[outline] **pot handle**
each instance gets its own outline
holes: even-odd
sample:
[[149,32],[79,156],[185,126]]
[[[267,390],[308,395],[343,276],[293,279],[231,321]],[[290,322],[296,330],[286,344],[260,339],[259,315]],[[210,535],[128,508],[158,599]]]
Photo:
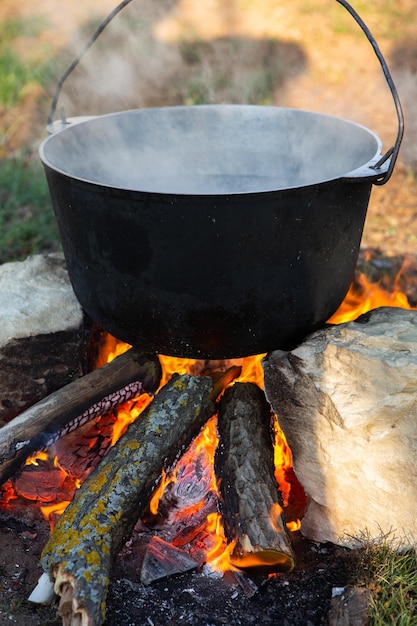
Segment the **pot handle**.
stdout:
[[[375,171],[375,177],[374,184],[379,185],[385,184],[391,176],[397,159],[404,132],[404,118],[402,108],[397,91],[386,62],[382,54],[376,41],[368,28],[356,11],[346,0],[335,0],[345,8],[354,19],[363,31],[372,46],[379,61],[387,83],[390,89],[396,109],[398,121],[398,129],[395,144],[374,164],[369,167]],[[63,85],[65,81],[81,60],[84,55],[94,43],[101,33],[115,16],[126,6],[133,0],[122,0],[108,16],[101,23],[69,66],[61,76],[58,81],[48,115],[48,128],[54,129],[54,117],[60,93]],[[61,127],[67,124],[64,112],[62,109],[61,114]],[[390,160],[387,166],[388,159]]]
[[[106,27],[119,12],[133,0],[122,0],[100,24],[68,67],[60,77],[57,83],[52,101],[48,115],[47,122],[48,128],[54,133],[54,118],[59,97],[64,83],[68,77],[79,63],[85,54],[94,43]],[[67,121],[63,109],[61,109],[61,127],[67,125]]]
[[[345,8],[358,24],[371,44],[379,61],[387,83],[390,89],[396,110],[398,122],[398,129],[395,143],[376,163],[371,165],[370,169],[375,170],[376,179],[372,182],[376,185],[383,185],[389,180],[392,174],[398,155],[404,132],[404,118],[401,104],[398,93],[389,70],[386,62],[375,39],[362,19],[351,5],[345,0],[335,0]],[[381,170],[380,175],[377,170]],[[359,173],[359,178],[363,175]],[[387,166],[388,159],[390,160]]]

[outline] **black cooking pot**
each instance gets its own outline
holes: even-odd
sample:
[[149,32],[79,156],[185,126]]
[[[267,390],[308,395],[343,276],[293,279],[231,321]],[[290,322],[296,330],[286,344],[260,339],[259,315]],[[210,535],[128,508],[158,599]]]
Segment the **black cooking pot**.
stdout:
[[[381,53],[373,42],[396,104],[399,126],[396,145],[381,157],[381,141],[373,132],[352,122],[325,115],[277,107],[222,105],[155,108],[110,114],[71,124],[44,141],[40,150],[59,227],[70,278],[81,305],[101,327],[126,342],[169,355],[196,358],[230,358],[292,347],[307,334],[325,323],[342,302],[353,276],[372,184],[383,184],[390,177],[402,138],[403,122],[398,96]],[[354,14],[362,28],[370,35],[360,18]]]

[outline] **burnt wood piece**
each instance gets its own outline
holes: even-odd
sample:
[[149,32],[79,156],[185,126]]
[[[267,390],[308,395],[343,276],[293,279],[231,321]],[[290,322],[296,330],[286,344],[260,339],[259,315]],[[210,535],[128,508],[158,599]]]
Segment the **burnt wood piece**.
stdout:
[[76,430],[100,416],[107,415],[117,407],[131,399],[135,398],[145,392],[141,381],[133,381],[121,389],[106,396],[101,400],[95,403],[80,415],[72,420],[58,431],[52,434],[45,444],[43,449],[47,449],[64,436]]
[[205,496],[203,505],[201,509],[197,511],[193,511],[185,515],[184,514],[180,515],[178,520],[174,516],[174,521],[170,533],[171,541],[173,545],[178,547],[183,546],[191,542],[207,525],[207,518],[209,514],[217,512],[217,501],[218,501],[216,493],[211,491]]
[[109,363],[72,382],[48,396],[31,407],[0,429],[0,485],[20,469],[30,455],[43,449],[60,431],[65,430],[72,421],[77,422],[84,412],[110,394],[117,392],[133,381],[140,381],[147,392],[154,393],[159,385],[161,377],[161,367],[157,356],[144,353],[135,348],[132,348]]
[[278,488],[274,475],[274,457],[271,427],[271,410],[262,390],[254,383],[236,383],[226,390],[220,404],[218,416],[219,443],[215,457],[215,471],[220,493],[220,508],[223,518],[225,534],[229,541],[235,540],[236,544],[231,555],[231,563],[239,569],[266,572],[287,572],[294,568],[294,559],[286,527],[281,515],[282,511]]
[[197,568],[201,564],[197,560],[191,557],[187,552],[176,547],[157,536],[153,536],[149,541],[142,563],[140,573],[140,579],[143,584],[148,585],[157,580]]
[[99,626],[104,621],[109,572],[112,562],[131,534],[136,521],[145,511],[152,493],[161,478],[162,470],[172,467],[180,455],[190,444],[204,424],[216,412],[215,399],[219,390],[210,379],[174,375],[170,382],[161,389],[153,401],[129,428],[94,471],[89,476],[57,523],[43,552],[42,565],[51,577],[55,577],[55,591],[59,596],[69,583],[72,588],[72,605],[73,617],[80,616],[82,625]]

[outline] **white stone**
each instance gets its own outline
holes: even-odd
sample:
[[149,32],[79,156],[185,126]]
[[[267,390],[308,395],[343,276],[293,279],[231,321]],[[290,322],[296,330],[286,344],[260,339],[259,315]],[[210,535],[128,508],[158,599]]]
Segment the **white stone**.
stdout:
[[69,280],[62,253],[44,256],[38,255],[29,257],[23,262],[0,264],[0,427],[18,415],[28,407],[82,374],[85,370],[90,328],[90,323],[78,303]]
[[300,346],[288,353],[278,351],[270,354],[264,364],[266,394],[278,417],[292,451],[294,470],[309,499],[309,504],[301,526],[302,534],[315,541],[354,546],[357,538],[364,534],[374,538],[389,534],[396,545],[417,547],[417,312],[390,308],[380,308],[363,317],[366,323],[352,322],[327,328],[313,334]]
[[62,255],[55,254],[46,256],[38,255],[31,256],[23,262],[6,263],[0,266],[0,346],[6,345],[10,340],[43,334],[78,328],[82,323],[83,315],[81,308],[75,296],[66,271]]

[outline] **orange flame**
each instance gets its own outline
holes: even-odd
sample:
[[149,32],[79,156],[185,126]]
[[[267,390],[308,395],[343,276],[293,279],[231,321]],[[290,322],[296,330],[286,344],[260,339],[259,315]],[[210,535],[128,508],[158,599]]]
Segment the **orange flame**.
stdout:
[[113,428],[111,442],[111,446],[114,446],[123,433],[125,432],[130,423],[136,420],[146,407],[152,400],[152,397],[146,394],[142,394],[140,397],[129,401],[120,406],[117,411],[117,421],[114,423]]
[[283,511],[282,507],[277,503],[274,503],[271,508],[270,512],[269,513],[269,521],[271,525],[271,526],[275,531],[280,532],[280,526],[278,522],[280,518]]
[[49,457],[47,453],[48,452],[40,451],[31,456],[26,459],[26,465],[33,465],[38,466],[39,462],[42,461],[46,461],[50,458]]
[[232,366],[241,366],[242,370],[241,375],[233,382],[246,382],[250,381],[263,388],[263,371],[261,362],[265,354],[242,358],[212,361],[203,360],[185,359],[161,355],[159,357],[163,371],[163,379],[161,382],[161,386],[165,385],[173,373],[195,375],[197,376],[203,374],[209,369],[220,374],[223,373]]
[[[160,500],[163,496],[166,488],[177,481],[177,477],[183,468],[188,468],[197,458],[204,470],[205,476],[195,480],[204,481],[204,489],[205,493],[212,491],[218,494],[216,479],[214,471],[214,456],[218,444],[217,423],[216,416],[210,419],[170,474],[163,473],[160,483],[154,492],[150,502],[150,510],[153,515],[158,514]],[[228,545],[225,538],[221,515],[218,511],[207,514],[205,533],[209,535],[210,539],[206,548],[205,560],[213,571],[225,571],[232,568],[230,561],[230,555],[234,546],[234,542]],[[188,510],[195,513],[203,507],[203,500],[192,505]]]
[[273,424],[275,437],[274,444],[275,477],[280,488],[284,507],[288,505],[289,497],[290,485],[285,479],[285,470],[292,465],[292,458],[291,451],[287,443],[284,433],[279,426],[277,417],[275,414]]
[[70,503],[69,499],[53,504],[40,506],[40,510],[45,519],[49,524],[51,532],[60,516],[65,510]]
[[158,487],[154,491],[150,501],[149,506],[150,512],[154,515],[158,515],[158,509],[160,500],[166,488],[174,479],[172,474],[169,478],[164,468],[162,468],[162,472],[160,481]]
[[374,283],[370,282],[364,274],[359,274],[352,283],[346,296],[339,308],[327,322],[331,324],[338,324],[353,321],[363,314],[371,310],[384,306],[407,309],[412,309],[409,303],[406,295],[397,287],[399,281],[400,273],[397,277],[394,283],[394,287],[392,291],[388,291],[383,288],[379,282]]
[[236,545],[236,541],[226,542],[222,519],[219,512],[215,512],[208,515],[206,528],[207,532],[211,535],[213,543],[212,547],[206,552],[206,562],[212,571],[224,572],[230,570],[236,569],[231,562],[231,555]]

